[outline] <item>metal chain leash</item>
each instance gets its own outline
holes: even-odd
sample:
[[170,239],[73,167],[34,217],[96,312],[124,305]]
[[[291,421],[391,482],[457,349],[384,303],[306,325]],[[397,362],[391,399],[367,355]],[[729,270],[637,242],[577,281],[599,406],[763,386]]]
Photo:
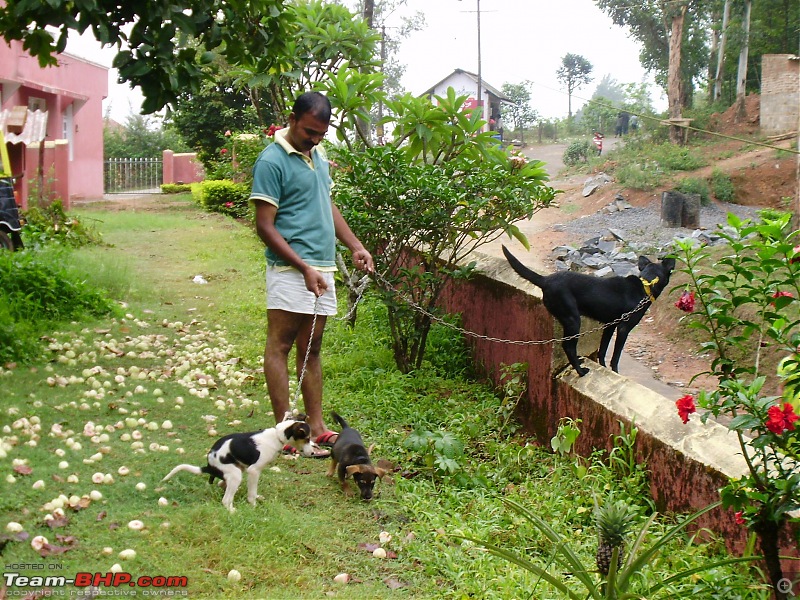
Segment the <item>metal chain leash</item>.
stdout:
[[425,309],[411,299],[407,295],[396,290],[388,280],[376,271],[375,277],[390,291],[399,297],[410,306],[433,321],[444,326],[459,332],[467,336],[492,342],[514,345],[542,345],[575,339],[602,330],[607,327],[619,324],[647,305],[649,299],[646,295],[635,308],[623,314],[613,321],[573,335],[545,340],[512,340],[492,337],[475,333],[447,322],[443,319]]
[[[385,289],[401,299],[412,308],[427,317],[432,321],[456,331],[467,336],[491,342],[513,345],[543,345],[576,339],[618,324],[626,320],[649,303],[649,299],[646,295],[635,308],[623,314],[613,321],[573,335],[545,340],[512,340],[482,335],[452,324],[422,307],[407,295],[395,289],[393,285],[382,275],[376,271],[372,275],[383,285]],[[313,317],[310,334],[293,401],[295,406],[300,395],[302,383],[305,375],[318,314],[317,310],[321,299],[317,297],[314,304]],[[336,320],[347,320],[353,315],[367,288],[367,281],[361,281],[356,299],[347,314]]]

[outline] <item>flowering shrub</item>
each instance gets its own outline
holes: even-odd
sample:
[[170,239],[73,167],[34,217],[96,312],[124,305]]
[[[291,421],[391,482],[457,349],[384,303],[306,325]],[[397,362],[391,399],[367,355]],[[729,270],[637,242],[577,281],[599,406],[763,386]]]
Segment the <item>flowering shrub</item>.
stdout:
[[[706,411],[702,417],[703,423],[710,417],[727,416],[727,427],[736,433],[748,470],[748,475],[730,481],[721,491],[723,504],[736,510],[736,522],[745,524],[758,535],[776,598],[785,598],[778,583],[783,577],[778,552],[778,534],[792,511],[800,508],[800,442],[795,425],[800,397],[800,321],[797,299],[800,294],[800,264],[797,260],[800,252],[796,239],[800,232],[789,232],[790,214],[762,214],[759,222],[742,221],[732,214],[728,216],[728,227],[718,232],[728,242],[729,254],[712,260],[709,251],[688,241],[677,243],[699,303],[695,312],[694,298],[685,293],[675,306],[690,313],[683,318],[703,334],[702,348],[713,356],[710,374],[719,379],[718,389],[698,394],[697,404]],[[766,380],[761,361],[765,347],[785,353],[776,373],[782,389],[782,396],[762,394]],[[678,414],[686,424],[695,405],[690,395],[677,402]]]
[[196,188],[196,193],[193,193],[193,199],[207,210],[224,214],[236,218],[250,218],[253,212],[249,198],[251,185],[227,180],[208,180],[199,184]]

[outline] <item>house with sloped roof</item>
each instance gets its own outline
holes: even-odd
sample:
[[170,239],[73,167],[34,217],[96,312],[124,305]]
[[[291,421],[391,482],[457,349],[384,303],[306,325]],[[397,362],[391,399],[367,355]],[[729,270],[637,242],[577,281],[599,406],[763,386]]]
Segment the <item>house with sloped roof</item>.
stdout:
[[[474,108],[481,107],[483,120],[487,122],[489,130],[502,132],[501,111],[501,105],[505,103],[512,104],[511,100],[496,88],[481,78],[479,87],[479,78],[477,74],[458,68],[420,95],[429,97],[438,96],[446,96],[447,89],[451,87],[460,95],[467,95],[468,99],[465,104],[465,108]],[[480,99],[478,91],[480,86]]]
[[58,55],[58,66],[41,68],[36,58],[30,56],[18,41],[0,44],[0,128],[6,139],[13,176],[17,177],[16,188],[25,208],[32,190],[38,195],[42,190],[47,199],[60,198],[68,209],[71,200],[83,198],[101,198],[103,194],[103,124],[102,101],[108,94],[108,68],[90,61],[64,53]]

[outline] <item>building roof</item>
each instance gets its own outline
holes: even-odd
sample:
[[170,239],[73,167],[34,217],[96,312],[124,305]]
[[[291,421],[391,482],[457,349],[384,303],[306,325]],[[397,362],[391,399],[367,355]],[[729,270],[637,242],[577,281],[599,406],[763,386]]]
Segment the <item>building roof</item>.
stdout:
[[[438,86],[446,81],[454,75],[463,74],[476,83],[477,87],[478,79],[477,74],[458,68],[451,73],[432,86],[420,95],[427,96],[431,95]],[[485,80],[481,78],[481,87],[482,89],[498,98],[502,102],[513,103],[513,101],[493,86],[489,84]]]

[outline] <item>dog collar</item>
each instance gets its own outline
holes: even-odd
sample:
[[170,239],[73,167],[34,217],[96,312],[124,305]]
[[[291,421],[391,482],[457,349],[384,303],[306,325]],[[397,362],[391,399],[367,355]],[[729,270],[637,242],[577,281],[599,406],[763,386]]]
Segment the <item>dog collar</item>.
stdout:
[[655,302],[655,298],[652,292],[651,287],[655,285],[659,281],[659,277],[655,277],[652,281],[648,281],[641,277],[640,276],[640,280],[643,285],[646,294],[651,302],[653,303]]

